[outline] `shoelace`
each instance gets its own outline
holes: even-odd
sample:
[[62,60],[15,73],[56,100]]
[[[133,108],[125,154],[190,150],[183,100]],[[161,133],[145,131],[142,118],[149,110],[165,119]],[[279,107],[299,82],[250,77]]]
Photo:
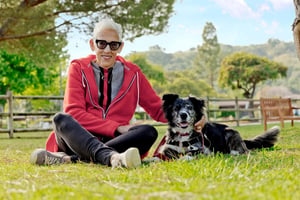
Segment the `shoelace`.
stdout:
[[123,164],[122,159],[119,155],[118,157],[114,158],[112,166],[113,170],[115,168],[121,168],[125,167],[124,162]]
[[51,156],[47,155],[46,158],[46,164],[50,165],[54,164],[58,164],[62,163],[62,158]]

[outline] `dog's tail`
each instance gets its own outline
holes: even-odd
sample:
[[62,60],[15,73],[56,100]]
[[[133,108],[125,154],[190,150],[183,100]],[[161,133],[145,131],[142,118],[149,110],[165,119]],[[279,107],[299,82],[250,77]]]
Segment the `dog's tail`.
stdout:
[[255,137],[255,138],[248,140],[244,140],[245,143],[248,149],[256,149],[273,147],[276,142],[277,142],[278,136],[280,132],[280,128],[279,126],[275,126],[268,130],[264,133]]

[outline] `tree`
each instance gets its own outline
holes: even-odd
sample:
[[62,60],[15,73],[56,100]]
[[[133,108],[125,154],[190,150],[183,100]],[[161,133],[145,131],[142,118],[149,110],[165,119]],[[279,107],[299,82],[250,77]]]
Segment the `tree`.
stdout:
[[179,95],[184,97],[185,96],[192,95],[200,97],[211,96],[216,96],[215,90],[209,86],[204,80],[198,79],[195,78],[195,74],[193,71],[189,70],[183,70],[181,71],[169,72],[167,78],[168,76],[168,81],[166,85],[166,88],[165,93],[174,93],[179,94]]
[[243,90],[243,96],[249,99],[253,98],[258,83],[271,79],[273,80],[281,77],[285,77],[287,72],[287,67],[279,63],[274,62],[269,60],[265,58],[242,52],[238,52],[230,55],[224,58],[221,64],[220,74],[218,80],[220,87],[230,87],[233,89],[239,89]]
[[[56,26],[57,16],[50,13],[55,11],[55,4],[53,1],[37,0],[33,0],[29,1],[25,0],[3,0],[5,1],[0,3],[0,37],[1,49],[4,49],[6,52],[14,54],[22,54],[34,62],[42,65],[47,64],[49,65],[57,63],[61,58],[66,58],[66,53],[63,49],[67,44],[66,40],[67,34]],[[57,27],[56,29],[52,27]]]
[[218,42],[216,31],[216,29],[212,23],[211,22],[207,22],[203,30],[202,37],[203,41],[203,45],[197,47],[198,51],[198,54],[194,62],[195,67],[196,67],[200,77],[205,79],[208,80],[208,81],[212,88],[214,88],[214,83],[217,79],[217,70],[219,67],[219,60],[220,46]]
[[37,66],[34,63],[22,56],[14,54],[9,54],[4,51],[0,51],[0,70],[3,75],[0,80],[0,94],[4,94],[10,90],[12,90],[18,93],[21,92],[29,85],[36,87],[38,86],[38,83],[45,82],[47,81],[47,77],[44,76],[44,69]]
[[[124,1],[76,0],[67,0],[63,1],[59,0],[2,0],[0,4],[0,48],[10,54],[21,54],[34,63],[45,70],[45,76],[52,77],[59,75],[61,65],[67,66],[61,63],[66,61],[68,57],[66,50],[64,48],[67,44],[67,36],[69,32],[77,30],[85,34],[92,35],[91,33],[95,22],[101,17],[108,15],[122,25],[125,38],[132,40],[135,38],[143,35],[163,32],[167,26],[168,20],[173,12],[173,5],[176,0],[165,0],[161,1],[155,0],[142,0],[138,1],[132,0]],[[48,83],[46,86],[50,88],[57,87]],[[0,77],[4,77],[3,71],[0,71]],[[56,82],[52,79],[50,83]]]
[[146,55],[142,53],[132,53],[126,58],[129,60],[134,63],[140,67],[142,71],[149,80],[149,81],[155,89],[157,89],[153,86],[158,86],[158,87],[162,84],[164,84],[166,80],[165,77],[163,68],[160,66],[154,65],[150,63],[149,62],[146,58]]
[[4,0],[0,5],[1,16],[0,19],[0,41],[30,38],[37,36],[45,36],[54,31],[62,32],[66,33],[71,27],[79,29],[89,34],[94,26],[94,22],[98,21],[98,17],[108,15],[110,16],[122,25],[128,39],[132,39],[144,35],[158,33],[164,31],[170,17],[173,12],[173,5],[176,0],[142,0],[114,1],[108,0],[104,1],[96,0],[77,0],[79,1],[67,0],[63,1],[59,0]]
[[[24,91],[28,85],[32,87],[38,87],[38,84],[42,83],[47,81],[47,77],[44,76],[45,70],[42,68],[37,67],[34,63],[22,56],[17,55],[13,54],[9,54],[4,51],[0,51],[0,70],[2,75],[0,81],[0,94],[6,94],[9,90],[18,93]],[[3,106],[7,101],[1,101],[0,104]]]
[[[265,81],[269,79],[277,79],[281,77],[286,77],[287,73],[287,67],[279,63],[274,62],[262,57],[257,56],[252,54],[242,52],[238,52],[225,57],[222,61],[218,80],[219,86],[224,88],[229,87],[234,90],[239,89],[243,91],[243,96],[248,99],[253,99],[257,85],[261,82]],[[253,103],[251,100],[249,103],[249,108],[253,108]]]

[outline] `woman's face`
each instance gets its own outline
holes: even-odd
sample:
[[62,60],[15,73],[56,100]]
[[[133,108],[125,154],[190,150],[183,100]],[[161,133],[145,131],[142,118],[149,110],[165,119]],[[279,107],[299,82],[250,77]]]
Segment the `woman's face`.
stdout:
[[[114,66],[116,59],[117,54],[120,53],[123,47],[123,41],[120,45],[118,49],[114,50],[114,47],[118,47],[119,38],[117,33],[115,30],[111,29],[103,29],[96,35],[96,39],[94,38],[90,40],[90,44],[91,50],[95,52],[96,56],[96,63],[103,68],[107,69]],[[113,50],[109,47],[112,46]],[[108,44],[105,43],[110,43],[110,45]],[[97,39],[97,43],[96,45],[96,41]]]

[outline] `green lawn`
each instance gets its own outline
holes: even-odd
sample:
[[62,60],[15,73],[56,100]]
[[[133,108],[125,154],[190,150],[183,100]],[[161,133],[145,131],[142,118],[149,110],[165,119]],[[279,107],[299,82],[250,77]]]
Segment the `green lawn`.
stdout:
[[[1,173],[0,184],[0,199],[103,199],[223,199],[266,199],[270,200],[275,199],[281,200],[300,199],[300,124],[296,123],[294,128],[288,124],[282,130],[278,144],[274,148],[251,152],[252,154],[233,157],[227,155],[203,156],[193,161],[179,161],[145,164],[134,170],[120,169],[113,169],[99,165],[82,163],[56,166],[34,166],[29,163],[30,154],[35,148],[43,147],[48,133],[22,133],[16,134],[14,139],[8,139],[7,134],[0,134],[0,169]],[[251,125],[237,128],[245,139],[263,131],[263,125]],[[167,127],[159,126],[160,138],[164,133]]]

